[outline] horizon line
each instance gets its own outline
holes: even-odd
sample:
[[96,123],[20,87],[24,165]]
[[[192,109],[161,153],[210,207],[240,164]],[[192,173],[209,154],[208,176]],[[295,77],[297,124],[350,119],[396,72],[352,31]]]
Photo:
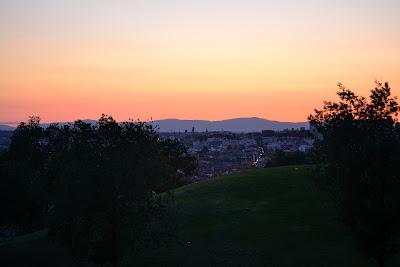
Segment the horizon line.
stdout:
[[[153,120],[153,119],[144,120],[134,119],[122,120],[120,121],[116,120],[118,123],[132,121],[136,121],[145,122],[149,123],[157,121],[173,120],[184,121],[198,121],[217,122],[233,120],[244,119],[259,119],[268,121],[272,122],[291,123],[301,123],[308,122],[308,120],[300,121],[287,121],[273,120],[265,118],[254,116],[250,116],[248,117],[234,117],[223,119],[214,120],[200,119],[191,119],[177,118],[169,117],[171,118],[157,119]],[[98,119],[91,119],[87,118],[85,119],[79,119],[64,121],[41,121],[41,124],[64,123],[72,123],[78,120],[85,121],[98,121]],[[26,122],[27,120],[23,121],[0,121],[0,125],[15,126],[16,126],[23,122]]]

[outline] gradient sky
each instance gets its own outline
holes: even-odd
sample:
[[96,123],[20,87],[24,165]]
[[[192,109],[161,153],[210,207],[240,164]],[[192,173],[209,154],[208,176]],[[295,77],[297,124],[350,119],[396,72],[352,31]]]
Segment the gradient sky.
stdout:
[[241,0],[24,0],[0,0],[0,121],[25,121],[29,115],[39,115],[46,121],[68,121],[76,119],[98,118],[101,113],[112,114],[118,121],[130,118],[151,119],[173,118],[192,119],[219,119],[254,116],[285,121],[304,121],[314,107],[320,107],[323,100],[333,98],[336,91],[338,81],[364,95],[374,86],[374,79],[389,81],[395,95],[400,95],[400,1],[396,0]]

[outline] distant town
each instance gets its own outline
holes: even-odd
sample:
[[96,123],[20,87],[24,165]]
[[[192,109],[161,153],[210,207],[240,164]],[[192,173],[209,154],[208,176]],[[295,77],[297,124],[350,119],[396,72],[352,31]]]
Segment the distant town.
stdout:
[[[211,178],[217,176],[230,174],[250,169],[263,168],[274,165],[278,155],[299,155],[304,157],[312,149],[314,140],[309,130],[304,127],[297,129],[293,128],[280,131],[268,130],[264,130],[260,132],[244,133],[237,133],[226,131],[210,131],[198,132],[194,127],[190,130],[182,132],[160,132],[160,138],[167,139],[176,140],[185,144],[190,154],[196,157],[198,164],[198,172],[189,182]],[[10,144],[13,131],[0,131],[0,149],[6,149]],[[301,161],[294,163],[302,163]]]
[[180,141],[188,147],[188,152],[196,157],[198,161],[198,176],[192,178],[195,180],[234,173],[249,169],[260,168],[264,168],[270,163],[274,162],[277,153],[290,154],[306,154],[311,150],[314,140],[309,130],[304,128],[279,131],[265,130],[261,132],[249,133],[215,132],[196,132],[193,127],[192,131],[177,133],[160,133],[161,137]]

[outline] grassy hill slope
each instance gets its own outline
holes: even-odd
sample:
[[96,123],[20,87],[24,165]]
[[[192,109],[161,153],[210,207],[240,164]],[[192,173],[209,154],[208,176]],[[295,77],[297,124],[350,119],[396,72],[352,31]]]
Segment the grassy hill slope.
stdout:
[[[171,238],[163,247],[151,250],[146,250],[147,254],[141,262],[143,265],[160,266],[333,266],[377,266],[372,262],[366,259],[356,251],[354,242],[348,230],[337,221],[335,209],[327,204],[328,202],[310,179],[311,166],[289,166],[250,171],[184,186],[175,191],[173,204],[169,206],[174,216],[168,221],[164,219],[163,225],[172,225],[172,227],[154,226],[160,233],[160,240],[167,236]],[[29,262],[31,266],[53,266],[56,261],[58,266],[70,266],[71,260],[64,251],[56,249],[46,241],[45,234],[40,233],[33,236],[19,237],[7,246],[0,247],[0,261],[10,258],[18,261]],[[389,262],[387,266],[399,266]]]
[[335,210],[327,204],[320,192],[310,180],[310,166],[291,166],[251,171],[189,185],[176,190],[176,207],[179,223],[176,234],[178,242],[174,245],[155,252],[151,257],[156,258],[163,264],[217,265],[242,266],[256,265],[273,266],[366,266],[371,265],[355,249],[355,245],[348,231],[337,221]]

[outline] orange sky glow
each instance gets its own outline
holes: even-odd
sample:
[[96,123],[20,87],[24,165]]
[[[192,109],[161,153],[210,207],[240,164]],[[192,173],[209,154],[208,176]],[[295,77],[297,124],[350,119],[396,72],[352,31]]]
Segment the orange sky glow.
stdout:
[[12,122],[25,120],[31,115],[38,115],[45,121],[71,121],[77,119],[97,119],[102,113],[111,114],[119,121],[131,118],[144,120],[170,118],[215,120],[238,117],[257,117],[285,121],[304,121],[315,107],[321,107],[323,100],[334,99],[338,81],[360,94],[366,95],[373,88],[375,79],[389,82],[395,95],[400,95],[400,18],[396,13],[400,8],[399,1],[328,1],[318,0],[248,1],[207,0],[201,1],[180,0],[163,1],[159,0],[125,1],[91,0],[39,1],[8,0],[0,2],[0,122]]

